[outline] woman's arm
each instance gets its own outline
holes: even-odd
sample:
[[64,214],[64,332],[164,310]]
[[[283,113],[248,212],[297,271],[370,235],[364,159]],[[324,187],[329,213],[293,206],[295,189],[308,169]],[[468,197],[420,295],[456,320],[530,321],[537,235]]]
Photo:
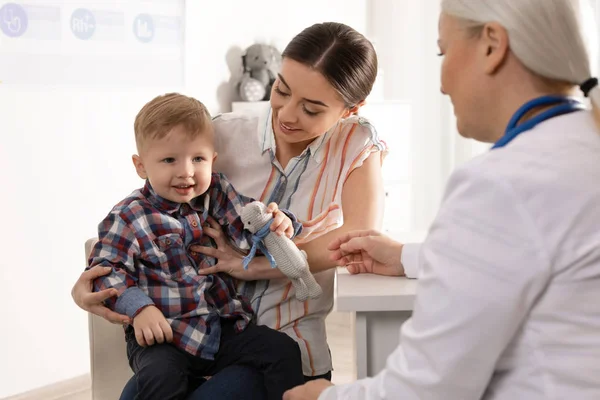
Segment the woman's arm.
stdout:
[[[381,168],[381,152],[373,152],[360,166],[352,171],[343,185],[342,194],[342,210],[344,218],[344,224],[339,228],[298,247],[307,252],[311,272],[315,273],[334,268],[336,263],[330,258],[331,252],[326,248],[333,240],[353,230],[372,229],[379,229],[382,221],[384,192]],[[277,268],[273,269],[264,257],[256,257],[250,264],[248,270],[243,270],[241,260],[242,256],[235,252],[227,243],[219,226],[211,223],[209,227],[205,228],[205,233],[213,238],[217,245],[217,249],[199,246],[192,246],[192,250],[218,259],[219,263],[213,267],[204,269],[199,273],[206,274],[211,274],[219,272],[225,272],[238,279],[245,280],[273,279],[286,277]]]
[[71,294],[74,301],[78,306],[84,310],[99,316],[113,323],[124,324],[131,324],[130,318],[126,315],[119,314],[111,310],[104,305],[104,301],[111,297],[115,297],[119,294],[116,289],[107,289],[97,292],[93,292],[93,283],[96,278],[112,273],[112,267],[103,267],[98,265],[82,273],[72,288]]
[[382,223],[384,203],[384,194],[381,164],[381,152],[374,152],[364,161],[362,165],[352,171],[343,186],[342,193],[342,209],[344,221],[342,226],[326,234],[299,246],[303,250],[307,252],[311,272],[315,273],[336,267],[331,258],[331,252],[328,248],[329,244],[336,239],[352,231],[357,230],[380,229]]

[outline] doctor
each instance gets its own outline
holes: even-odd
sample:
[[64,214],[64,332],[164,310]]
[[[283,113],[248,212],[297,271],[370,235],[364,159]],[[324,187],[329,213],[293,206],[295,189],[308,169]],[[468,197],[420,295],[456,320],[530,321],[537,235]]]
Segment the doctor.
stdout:
[[[453,101],[460,135],[493,144],[492,150],[457,170],[450,179],[441,208],[417,257],[420,279],[413,317],[401,329],[401,345],[389,356],[385,369],[376,376],[338,387],[318,380],[288,391],[283,400],[369,399],[526,400],[557,399],[600,400],[600,91],[590,65],[598,45],[587,41],[593,38],[592,11],[587,0],[443,0],[439,28],[440,55],[444,57],[441,88]],[[373,271],[401,274],[407,261],[401,245],[375,232],[353,232],[329,246],[341,266],[355,261],[354,272]],[[578,87],[592,102],[592,112],[572,98]]]

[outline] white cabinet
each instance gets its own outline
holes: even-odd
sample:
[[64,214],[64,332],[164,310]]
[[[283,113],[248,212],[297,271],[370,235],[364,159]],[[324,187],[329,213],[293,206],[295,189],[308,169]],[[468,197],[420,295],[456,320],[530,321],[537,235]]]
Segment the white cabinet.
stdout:
[[265,106],[265,104],[269,102],[267,101],[249,102],[238,101],[236,102],[232,102],[232,112],[240,112],[252,110],[263,110]]

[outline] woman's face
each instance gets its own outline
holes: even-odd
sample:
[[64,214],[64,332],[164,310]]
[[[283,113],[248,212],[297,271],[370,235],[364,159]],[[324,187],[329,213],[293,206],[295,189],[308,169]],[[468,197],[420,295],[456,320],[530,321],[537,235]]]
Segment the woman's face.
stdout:
[[441,71],[441,91],[450,97],[457,120],[457,129],[462,136],[477,139],[477,133],[480,129],[480,123],[485,117],[485,99],[480,97],[480,93],[484,92],[485,83],[482,78],[478,64],[478,49],[477,38],[470,34],[457,19],[442,13],[439,22],[439,38],[438,43],[443,60]]
[[349,111],[337,92],[321,73],[296,61],[284,58],[282,64],[281,71],[273,85],[270,102],[273,110],[273,128],[275,136],[279,144],[286,143],[293,145],[307,145],[314,139],[324,134],[342,118],[349,116]]

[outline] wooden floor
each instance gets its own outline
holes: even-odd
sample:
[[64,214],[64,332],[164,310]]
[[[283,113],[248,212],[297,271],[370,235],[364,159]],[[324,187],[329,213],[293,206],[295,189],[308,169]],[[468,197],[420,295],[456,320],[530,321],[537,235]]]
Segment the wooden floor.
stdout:
[[[356,373],[355,369],[354,348],[352,317],[352,313],[346,313],[332,312],[327,319],[327,326],[328,342],[332,353],[334,370],[332,376],[332,381],[337,384],[341,384],[351,382],[355,380]],[[91,392],[88,391],[61,398],[61,400],[91,400]]]

